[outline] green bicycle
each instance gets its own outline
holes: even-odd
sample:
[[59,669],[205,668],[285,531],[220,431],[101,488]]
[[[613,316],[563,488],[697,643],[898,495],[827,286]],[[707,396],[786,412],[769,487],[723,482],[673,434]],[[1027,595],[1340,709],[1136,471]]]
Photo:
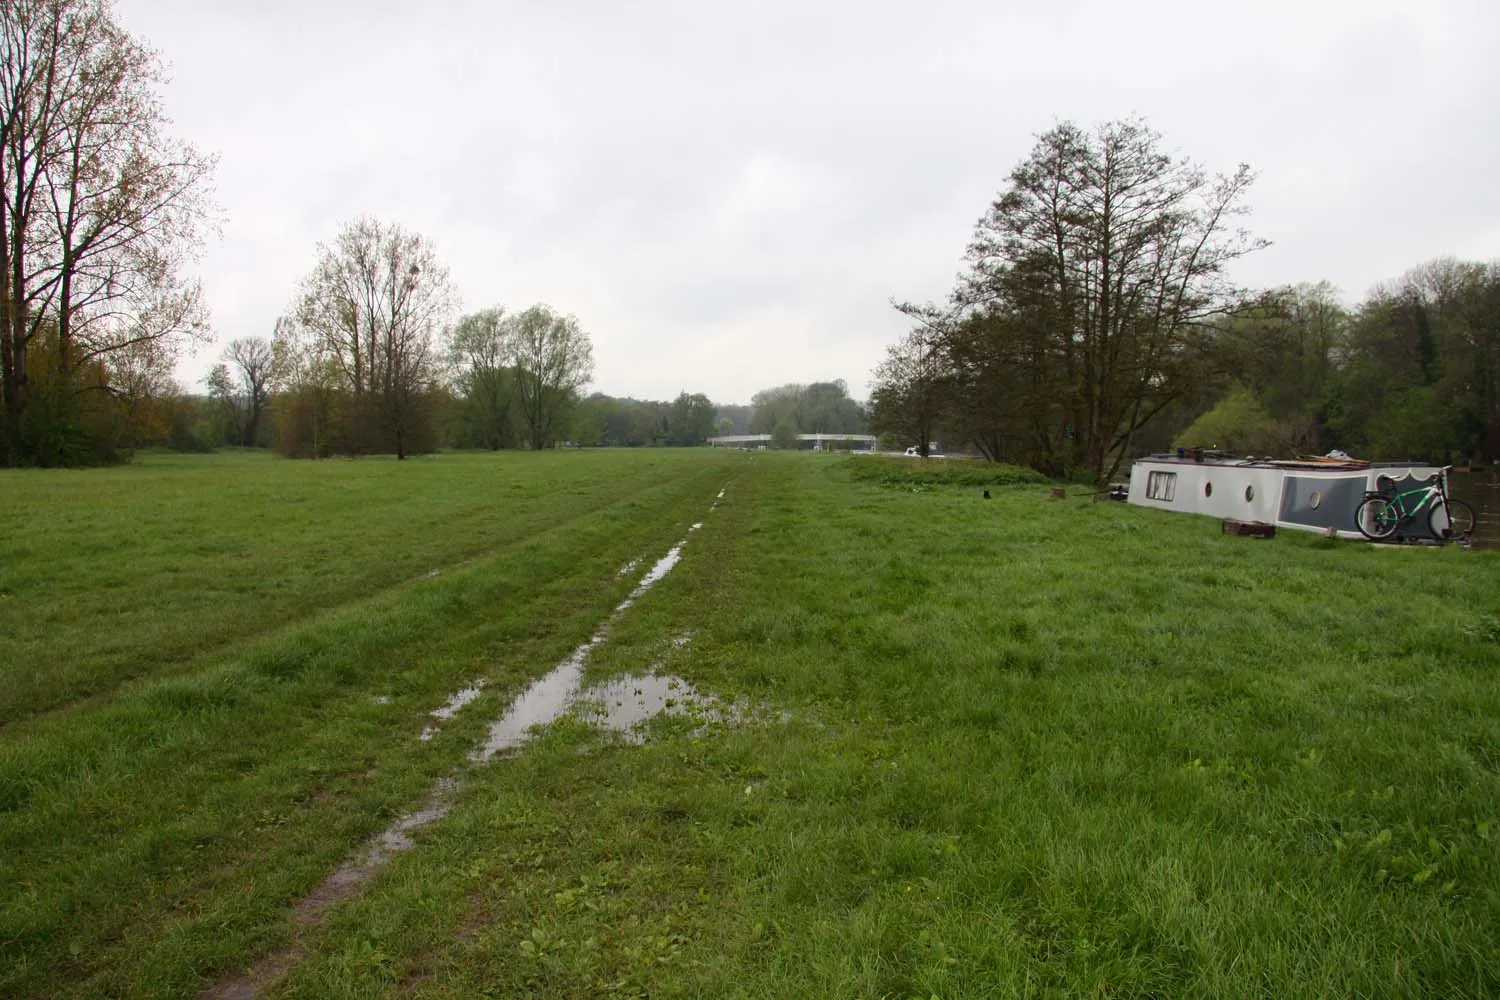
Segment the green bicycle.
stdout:
[[1425,509],[1428,513],[1428,526],[1433,537],[1440,540],[1465,538],[1472,532],[1475,522],[1474,512],[1467,503],[1448,497],[1446,488],[1449,465],[1429,479],[1426,485],[1399,493],[1367,492],[1356,510],[1356,524],[1361,533],[1371,540],[1383,540],[1391,537],[1403,525],[1411,522]]

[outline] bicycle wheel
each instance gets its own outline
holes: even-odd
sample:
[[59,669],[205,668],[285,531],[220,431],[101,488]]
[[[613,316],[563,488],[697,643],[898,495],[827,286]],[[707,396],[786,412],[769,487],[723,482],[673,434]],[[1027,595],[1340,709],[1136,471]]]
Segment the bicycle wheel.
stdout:
[[1362,501],[1356,511],[1355,519],[1359,531],[1371,540],[1383,540],[1394,534],[1400,520],[1400,515],[1395,506],[1385,499],[1378,497],[1371,497]]
[[1465,502],[1449,498],[1445,503],[1434,504],[1429,514],[1429,527],[1434,537],[1441,539],[1467,536],[1472,532],[1475,522],[1475,516],[1471,507]]

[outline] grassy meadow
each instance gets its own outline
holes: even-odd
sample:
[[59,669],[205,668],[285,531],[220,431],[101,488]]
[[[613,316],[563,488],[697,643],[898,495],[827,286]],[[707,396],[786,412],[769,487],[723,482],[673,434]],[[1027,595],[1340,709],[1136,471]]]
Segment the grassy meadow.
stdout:
[[[1500,992],[1500,553],[1390,549],[1287,532],[1269,541],[1221,536],[1214,521],[1073,497],[1060,501],[1019,469],[822,455],[646,450],[292,463],[261,455],[149,456],[119,470],[0,472],[0,863],[0,997],[196,997],[294,941],[299,958],[265,986],[265,997],[1484,997]],[[586,667],[590,681],[658,669],[744,711],[719,722],[663,715],[637,745],[565,716],[513,756],[475,765],[468,757],[509,703],[596,631],[655,560],[684,538],[681,563],[619,615]],[[447,775],[456,779],[453,809],[321,921],[300,920],[294,906]],[[481,695],[425,741],[417,737],[451,693],[482,677]]]

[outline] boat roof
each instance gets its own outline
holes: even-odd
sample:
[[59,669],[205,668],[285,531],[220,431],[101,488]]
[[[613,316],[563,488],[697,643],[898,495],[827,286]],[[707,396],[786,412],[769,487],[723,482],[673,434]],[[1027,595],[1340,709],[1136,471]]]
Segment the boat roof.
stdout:
[[1324,471],[1362,471],[1374,469],[1438,468],[1431,462],[1372,462],[1358,459],[1323,456],[1300,456],[1294,459],[1275,459],[1236,456],[1221,452],[1202,449],[1182,449],[1177,453],[1160,453],[1136,459],[1135,462],[1146,462],[1202,466],[1290,469],[1304,469]]

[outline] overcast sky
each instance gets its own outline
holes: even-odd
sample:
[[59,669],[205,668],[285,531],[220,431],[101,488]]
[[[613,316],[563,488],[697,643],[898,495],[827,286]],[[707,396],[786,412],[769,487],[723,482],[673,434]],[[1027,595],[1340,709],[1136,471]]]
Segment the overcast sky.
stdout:
[[[124,26],[162,52],[173,78],[164,96],[178,135],[220,157],[215,189],[226,220],[200,265],[218,339],[269,334],[323,242],[364,213],[425,234],[448,265],[466,310],[544,302],[577,316],[595,343],[595,391],[663,400],[685,390],[733,404],[770,385],[841,378],[863,399],[873,366],[907,327],[888,299],[941,299],[951,286],[973,226],[1040,132],[1065,119],[1087,125],[1139,113],[1168,146],[1217,172],[1247,161],[1259,174],[1249,197],[1252,230],[1274,244],[1241,263],[1234,277],[1255,286],[1328,279],[1353,303],[1378,282],[1443,253],[1482,260],[1500,256],[1500,4],[1490,0],[1302,0],[1252,3],[958,0],[473,2],[381,0],[116,0]],[[200,377],[218,346],[179,369],[184,381]]]

